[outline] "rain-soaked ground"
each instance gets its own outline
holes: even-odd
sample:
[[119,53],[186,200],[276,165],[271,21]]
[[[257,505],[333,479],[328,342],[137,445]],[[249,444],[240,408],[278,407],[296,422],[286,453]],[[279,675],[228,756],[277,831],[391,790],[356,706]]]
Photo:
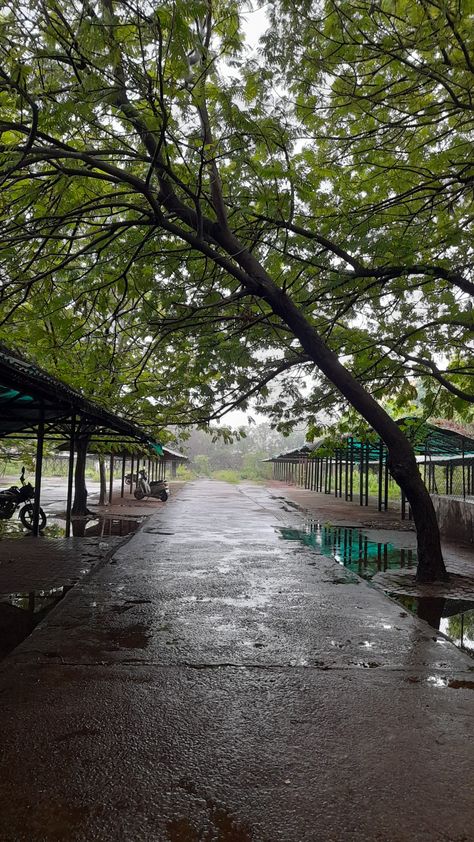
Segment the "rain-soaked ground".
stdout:
[[37,540],[15,519],[0,522],[0,659],[4,657],[23,641],[62,599],[79,579],[90,573],[94,565],[101,561],[113,549],[119,546],[120,540],[136,531],[143,522],[143,517],[123,517],[101,516],[75,519],[72,523],[72,543],[65,540],[65,522],[59,517],[50,517],[47,526]]
[[[401,531],[397,536],[397,544],[375,540],[371,534],[375,531],[347,526],[334,526],[308,518],[302,528],[286,527],[280,529],[283,539],[297,541],[332,559],[369,582],[377,573],[389,571],[416,568],[417,558],[413,533]],[[433,628],[442,632],[456,645],[474,654],[474,601],[441,597],[417,597],[393,593],[389,591],[388,595],[393,597],[408,610],[429,623]],[[379,531],[377,537],[384,533]]]
[[91,842],[411,842],[474,842],[473,759],[472,755],[474,670],[472,659],[412,613],[314,547],[282,537],[281,528],[305,530],[304,517],[262,487],[204,481],[192,483],[72,588],[54,609],[0,665],[0,697],[2,701],[2,751],[0,755],[0,842]]
[[[144,517],[98,515],[85,518],[73,518],[71,524],[71,535],[77,537],[90,537],[94,536],[107,537],[112,535],[124,537],[136,531],[143,521]],[[0,521],[0,538],[24,538],[30,534],[18,519],[14,518],[9,520]],[[47,524],[40,534],[44,537],[51,538],[64,537],[66,533],[65,519],[58,516],[49,516]]]

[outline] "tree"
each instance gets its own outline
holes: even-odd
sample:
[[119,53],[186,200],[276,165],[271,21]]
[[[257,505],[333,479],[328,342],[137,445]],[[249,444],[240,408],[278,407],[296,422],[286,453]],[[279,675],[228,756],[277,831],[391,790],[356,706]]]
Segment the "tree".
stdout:
[[[358,329],[345,316],[371,288],[399,278],[401,299],[406,276],[428,276],[432,285],[444,279],[442,262],[421,268],[405,259],[403,266],[366,266],[362,256],[371,235],[366,226],[360,253],[353,235],[354,254],[345,247],[350,222],[341,227],[337,204],[321,187],[325,177],[320,155],[301,168],[295,143],[304,121],[284,96],[275,97],[272,86],[282,74],[287,55],[261,70],[245,60],[235,3],[165,3],[155,10],[141,2],[133,9],[125,0],[63,3],[48,1],[7,7],[3,19],[2,152],[4,241],[2,294],[5,319],[12,319],[36,286],[45,297],[69,294],[75,301],[113,287],[118,300],[110,318],[113,324],[126,322],[130,281],[144,290],[141,300],[146,327],[144,338],[157,356],[171,340],[177,349],[179,373],[194,354],[203,362],[204,382],[194,381],[194,391],[234,391],[240,401],[294,366],[315,366],[380,435],[388,447],[390,471],[410,501],[418,533],[419,580],[445,578],[435,513],[417,468],[412,448],[400,429],[341,359],[345,357],[357,373],[357,347],[347,341]],[[331,239],[324,234],[328,206],[337,227]],[[250,384],[252,352],[260,375]],[[238,371],[230,387],[225,378],[232,367]],[[337,308],[337,290],[342,283],[347,288]],[[361,3],[366,19],[373,4]],[[151,368],[152,353],[144,353]]]
[[[468,138],[472,126],[473,36],[470,3],[430,0],[389,3],[362,3],[351,0],[296,3],[283,1],[270,7],[272,24],[266,37],[266,60],[281,68],[280,81],[294,101],[304,143],[292,160],[294,192],[298,200],[280,223],[288,231],[293,252],[310,235],[334,256],[321,273],[320,295],[330,296],[337,314],[333,324],[341,347],[346,350],[358,379],[379,395],[398,393],[401,402],[413,392],[412,375],[423,381],[422,395],[428,413],[436,402],[446,414],[462,411],[470,416],[474,399],[472,345],[474,276],[470,226],[472,210],[472,149]],[[323,406],[334,399],[328,392],[310,397]],[[335,252],[334,241],[342,241],[345,248]],[[321,190],[329,197],[325,206],[320,202]]]

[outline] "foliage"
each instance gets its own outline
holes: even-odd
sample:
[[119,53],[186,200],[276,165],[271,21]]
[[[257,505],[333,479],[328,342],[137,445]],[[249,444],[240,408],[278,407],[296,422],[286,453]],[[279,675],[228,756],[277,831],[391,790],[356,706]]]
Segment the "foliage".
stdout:
[[[472,8],[468,0],[441,2],[434,0],[374,4],[340,0],[294,3],[285,1],[271,6],[271,25],[265,39],[265,62],[280,68],[280,84],[288,90],[288,102],[294,101],[302,139],[299,151],[292,157],[293,210],[288,228],[292,235],[291,248],[294,254],[310,231],[328,239],[319,259],[327,264],[320,273],[319,296],[330,300],[337,311],[333,333],[361,381],[369,385],[377,396],[394,395],[398,412],[419,394],[429,415],[437,405],[439,414],[471,418],[474,396],[472,346],[473,315],[471,301],[474,286],[471,226],[474,176],[470,138],[473,117],[472,86],[474,82]],[[334,402],[334,394],[321,387],[309,397],[322,407]],[[422,384],[417,391],[413,376]],[[332,245],[339,243],[339,255]]]
[[[212,226],[229,219],[242,244],[256,253],[270,275],[282,284],[319,332],[377,396],[390,390],[403,407],[415,394],[410,374],[424,378],[424,402],[439,404],[442,414],[465,411],[470,394],[472,314],[465,293],[471,292],[472,256],[468,229],[472,174],[467,136],[472,112],[469,97],[471,31],[466,3],[406,2],[401,9],[356,2],[274,3],[264,49],[257,58],[244,50],[236,4],[218,3],[212,13],[206,2],[162,4],[158,12],[106,0],[94,6],[74,0],[66,9],[57,3],[5,5],[2,20],[2,141],[4,241],[2,246],[4,339],[28,345],[56,373],[102,401],[151,426],[207,420],[254,396],[284,430],[305,414],[315,424],[318,411],[341,400],[296,346],[287,328],[261,295],[242,285],[228,245],[215,242]],[[306,369],[312,374],[306,385],[296,374]],[[437,366],[442,353],[446,375]],[[268,385],[278,376],[278,392]]]
[[[255,396],[284,432],[302,416],[316,424],[318,411],[331,407],[338,418],[350,404],[388,444],[391,471],[414,501],[419,523],[429,518],[436,533],[434,512],[421,483],[409,443],[376,399],[389,392],[402,407],[414,397],[412,373],[424,378],[426,401],[456,406],[474,401],[470,388],[472,315],[467,297],[474,291],[470,226],[473,176],[469,139],[472,116],[472,26],[468,0],[401,0],[396,4],[351,0],[279,0],[269,6],[271,24],[258,56],[245,52],[236,2],[229,0],[130,4],[124,0],[38,0],[15,5],[9,0],[2,9],[0,149],[3,191],[0,201],[3,319],[19,337],[23,319],[35,344],[35,323],[50,322],[49,347],[63,351],[71,339],[91,346],[101,368],[111,373],[97,388],[107,390],[115,359],[131,367],[108,397],[150,416],[166,417],[177,424],[208,421]],[[93,365],[87,362],[85,381],[90,382]],[[432,546],[429,556],[440,558],[440,548]],[[279,377],[278,394],[270,385]]]
[[210,476],[211,471],[209,461],[209,456],[202,454],[197,454],[194,459],[193,464],[193,468],[196,472],[198,476]]

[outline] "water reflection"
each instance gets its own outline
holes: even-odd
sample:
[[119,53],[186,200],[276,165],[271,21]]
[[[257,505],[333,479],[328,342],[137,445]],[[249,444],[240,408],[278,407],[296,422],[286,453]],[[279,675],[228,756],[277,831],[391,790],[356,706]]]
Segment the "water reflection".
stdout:
[[359,528],[351,527],[338,527],[322,524],[317,522],[308,526],[306,530],[302,530],[287,528],[281,528],[282,537],[287,540],[295,540],[315,549],[322,554],[333,558],[339,563],[364,578],[370,580],[377,572],[403,568],[413,568],[416,564],[416,552],[410,548],[398,548],[390,543],[382,543],[371,541]]
[[[403,568],[414,568],[417,562],[416,552],[412,549],[396,547],[389,542],[381,543],[370,540],[363,530],[355,527],[338,527],[311,521],[304,530],[288,528],[280,528],[281,536],[287,540],[298,541],[324,555],[335,559],[337,562],[368,581],[378,572]],[[397,594],[389,594],[407,609],[447,636],[459,647],[474,653],[474,602],[433,597],[416,598]]]
[[406,608],[428,622],[432,627],[440,631],[448,637],[458,646],[474,653],[474,602],[461,600],[447,599],[440,597],[414,597],[396,594],[394,598]]
[[124,537],[136,531],[143,521],[143,518],[99,517],[101,518],[73,518],[71,522],[72,526],[72,533],[74,537],[98,537],[119,536]]
[[18,592],[6,594],[0,594],[0,658],[4,657],[24,640],[47,614],[65,595],[72,586],[63,586],[45,590],[36,590],[28,592]]
[[[143,517],[138,518],[122,517],[107,517],[103,516],[95,518],[88,517],[71,519],[71,532],[74,537],[105,537],[114,535],[124,537],[136,531],[143,521]],[[0,521],[0,538],[21,538],[32,535],[31,531],[25,529],[19,520],[10,520]],[[46,526],[40,533],[42,537],[55,538],[65,537],[66,533],[64,518],[48,516],[48,521]]]

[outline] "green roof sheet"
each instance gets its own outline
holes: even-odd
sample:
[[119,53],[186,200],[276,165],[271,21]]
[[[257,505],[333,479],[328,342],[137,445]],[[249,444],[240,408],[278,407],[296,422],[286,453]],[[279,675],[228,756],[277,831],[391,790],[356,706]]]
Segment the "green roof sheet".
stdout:
[[[437,421],[432,423],[413,416],[409,416],[397,421],[411,442],[416,454],[432,458],[441,457],[461,458],[461,456],[474,458],[474,437],[466,430],[450,428],[450,422]],[[328,442],[331,441],[331,446],[337,450],[332,438],[319,439],[315,445],[304,445],[299,448],[276,455],[265,461],[297,461],[303,457],[326,455],[325,449],[328,453]],[[378,461],[380,456],[380,440],[374,441],[363,441],[356,437],[348,436],[340,439],[339,449],[350,445],[354,454],[354,461],[359,461],[362,448],[366,459],[368,446],[368,461]]]

